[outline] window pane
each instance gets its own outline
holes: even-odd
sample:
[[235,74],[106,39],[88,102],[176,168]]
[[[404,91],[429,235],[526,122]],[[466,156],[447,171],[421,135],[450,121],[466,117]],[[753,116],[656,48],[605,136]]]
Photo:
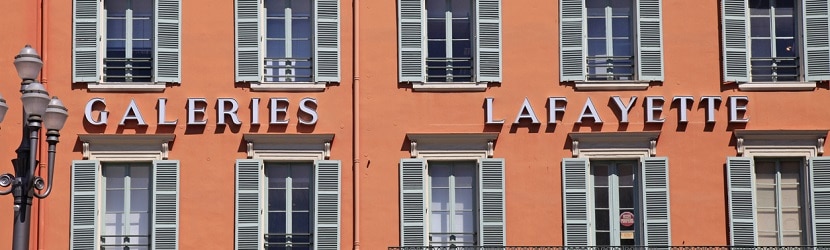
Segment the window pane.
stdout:
[[441,19],[435,20],[431,19],[427,21],[427,31],[428,39],[446,39],[446,33],[445,20]]
[[475,170],[476,170],[474,166],[463,166],[454,168],[455,183],[455,187],[473,187],[474,183]]
[[775,11],[777,16],[786,15],[793,15],[794,3],[795,0],[776,0],[775,3]]
[[130,0],[131,2],[134,17],[152,17],[153,13],[153,0]]
[[598,208],[608,208],[608,202],[609,204],[608,197],[608,188],[602,187],[600,188],[595,188],[595,206]]
[[107,20],[107,38],[120,38],[122,39],[126,37],[126,20],[122,19],[116,19],[110,18],[108,19]]
[[285,233],[286,221],[285,212],[270,212],[268,215],[268,233],[272,234],[279,233]]
[[449,232],[449,212],[440,211],[436,211],[432,210],[430,217],[430,232]]
[[793,20],[794,20],[793,17],[789,16],[791,17],[776,17],[775,22],[776,37],[794,37],[794,32],[795,28]]
[[[107,212],[104,217],[104,234],[109,235],[116,235],[123,234],[123,213],[115,213]],[[107,241],[111,240],[111,238],[106,238]]]
[[[267,48],[266,57],[271,58],[286,58],[285,47],[285,41],[281,40],[268,40],[266,43]],[[275,61],[273,61],[268,63],[271,65],[279,65],[279,62]],[[287,176],[287,174],[285,175],[280,175],[283,176]]]
[[445,211],[449,209],[449,188],[432,188],[431,193],[431,204],[430,209],[434,211]]
[[304,19],[296,19],[292,20],[292,34],[293,38],[311,38],[311,29],[312,31],[311,23],[310,19],[306,18]]
[[751,25],[750,29],[751,37],[770,37],[770,21],[769,17],[752,17],[750,20],[750,25]]
[[471,23],[468,19],[464,19],[462,20],[454,20],[452,21],[453,25],[453,34],[452,38],[457,39],[464,39],[471,40]]
[[771,233],[773,234],[778,231],[777,229],[776,222],[777,218],[775,209],[765,209],[757,208],[758,211],[756,220],[759,233],[759,239],[763,232]]
[[771,57],[771,43],[769,39],[752,39],[752,45],[751,43],[752,49],[751,55],[753,58],[758,57]]
[[758,240],[759,246],[773,246],[777,245],[777,235],[774,233],[763,232],[759,232],[758,236]]
[[454,228],[454,232],[472,233],[476,231],[474,227],[474,219],[475,219],[473,211],[462,211],[460,212],[456,212],[454,220],[455,222]]
[[471,17],[470,10],[471,1],[467,0],[453,0],[451,4],[452,16],[457,18],[460,17]]
[[149,190],[145,189],[134,189],[130,191],[130,206],[131,212],[148,212],[149,210],[150,197],[149,196]]
[[603,18],[588,18],[587,21],[587,27],[588,37],[594,38],[595,37],[605,37],[606,35],[605,19]]
[[[453,58],[457,58],[459,59],[464,58],[464,60],[468,60],[471,56],[471,41],[467,40],[468,41],[454,41],[453,44]],[[466,63],[466,61],[454,61],[453,64],[454,65],[458,66],[459,63]]]
[[[602,38],[597,39],[591,38],[593,39],[588,39],[588,55],[593,57],[594,56],[603,56],[607,55],[606,46],[606,39]],[[602,63],[606,60],[602,59],[601,61]]]
[[124,190],[107,190],[106,193],[106,208],[105,208],[107,212],[124,212]]
[[605,8],[607,5],[607,1],[605,0],[586,0],[585,2],[585,6],[587,10],[587,15],[590,16],[604,16],[605,12]]
[[285,194],[286,190],[284,189],[269,189],[268,192],[269,202],[268,207],[269,211],[285,211],[286,209],[285,198]]
[[612,21],[612,33],[613,37],[617,37],[624,38],[631,37],[631,22],[630,18],[626,17],[624,18],[613,18]]
[[596,223],[595,228],[597,230],[609,230],[610,226],[609,225],[609,211],[605,209],[596,209],[595,212],[595,219]]
[[621,209],[632,208],[634,208],[634,188],[628,187],[624,188],[620,188],[619,191],[619,205]]
[[[634,231],[638,222],[641,218],[639,218],[633,209],[621,209],[618,214],[615,215],[614,220],[615,218],[614,223],[619,223],[619,226],[621,230],[626,231]],[[635,223],[630,226],[626,226],[622,225],[622,224],[620,220],[621,216],[624,212],[628,212],[636,215],[634,217],[634,222]]]
[[116,16],[120,17],[124,17],[126,15],[126,11],[128,4],[127,0],[108,0],[104,1],[104,8],[105,8],[107,12],[107,16],[112,17]]
[[610,233],[608,232],[597,232],[596,235],[596,245],[599,246],[606,246],[610,245]]
[[285,16],[285,7],[286,9],[285,1],[287,0],[265,0],[266,15],[269,17],[284,16]]
[[783,238],[782,246],[797,246],[804,245],[802,242],[802,238],[800,234],[795,234],[793,235],[784,235]]
[[608,167],[604,165],[600,165],[598,164],[593,166],[592,165],[592,169],[594,178],[594,186],[608,186]]
[[285,178],[289,176],[289,168],[280,166],[269,166],[266,170],[266,174],[268,178],[268,188],[285,188]]
[[455,208],[458,212],[458,210],[467,210],[472,211],[473,207],[473,188],[457,188],[455,194]]
[[776,51],[777,57],[796,57],[795,51],[794,48],[795,44],[794,43],[794,39],[776,39]]
[[291,5],[292,15],[306,16],[310,16],[311,12],[311,1],[309,0],[291,0]]
[[[431,187],[449,187],[449,180],[448,180],[450,173],[450,168],[438,166],[431,166],[429,169],[430,182]],[[438,165],[437,163],[433,165]]]
[[445,0],[426,0],[426,6],[427,14],[429,18],[438,17],[444,17],[447,9],[446,2]]
[[293,164],[291,168],[292,183],[292,187],[297,188],[310,188],[310,181],[312,173],[312,166],[308,165],[309,166],[305,166],[298,164]]
[[106,180],[106,188],[111,189],[124,188],[124,178],[126,175],[126,168],[118,166],[107,166],[103,168],[103,174]]
[[[621,56],[628,57],[633,56],[632,52],[632,48],[631,39],[613,39],[613,50],[614,48],[613,56]],[[620,64],[630,66],[630,63],[621,62]],[[626,61],[629,59],[625,59]]]
[[131,182],[130,184],[132,188],[149,188],[150,178],[150,167],[131,167],[130,170],[130,176]]
[[782,211],[782,229],[786,231],[791,231],[796,232],[800,231],[802,227],[801,222],[801,216],[800,209],[794,208],[796,209],[786,209]]
[[628,165],[620,164],[618,167],[619,185],[625,187],[633,187],[634,185],[634,168],[636,168],[632,165]]
[[292,57],[295,58],[310,58],[312,57],[311,52],[311,41],[307,39],[303,40],[296,40],[292,41],[292,49],[293,47],[292,53],[293,53]]
[[283,19],[267,19],[266,24],[267,27],[266,32],[268,38],[285,38],[285,20]]
[[617,16],[622,15],[630,15],[632,6],[633,4],[631,0],[613,0],[609,2],[611,2],[612,12],[613,10],[613,15]]
[[293,233],[309,233],[310,227],[310,213],[306,211],[307,212],[293,212],[292,215],[292,224],[293,222],[292,229]]
[[292,192],[293,193],[292,200],[292,209],[296,211],[308,211],[310,207],[311,200],[310,199],[310,191],[307,189],[293,189]]
[[769,0],[749,0],[749,4],[750,14],[753,15],[768,15],[770,14],[769,10],[770,10]]

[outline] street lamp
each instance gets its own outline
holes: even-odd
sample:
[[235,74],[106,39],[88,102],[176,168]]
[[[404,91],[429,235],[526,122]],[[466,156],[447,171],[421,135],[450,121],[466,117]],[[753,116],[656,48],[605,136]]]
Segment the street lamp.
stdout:
[[[59,136],[59,130],[63,127],[68,116],[68,111],[57,97],[50,98],[43,85],[35,81],[39,73],[43,63],[35,50],[27,44],[15,58],[14,63],[19,76],[22,80],[21,87],[23,110],[23,119],[26,123],[23,127],[22,141],[16,152],[18,157],[12,160],[15,172],[14,176],[9,173],[0,175],[0,187],[12,187],[6,190],[0,190],[0,195],[12,194],[14,198],[14,217],[13,250],[28,250],[29,236],[31,217],[31,205],[34,197],[41,199],[46,198],[51,192],[53,180],[55,154]],[[34,175],[38,165],[37,154],[39,138],[39,131],[42,125],[46,128],[46,141],[48,145],[48,183],[42,177]],[[5,99],[0,95],[0,121],[1,123],[8,109]]]

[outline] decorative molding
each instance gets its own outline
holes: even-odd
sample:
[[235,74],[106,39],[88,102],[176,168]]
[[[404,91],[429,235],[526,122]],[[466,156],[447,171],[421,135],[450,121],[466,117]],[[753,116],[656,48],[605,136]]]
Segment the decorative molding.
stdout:
[[262,92],[275,91],[302,92],[323,92],[326,88],[327,84],[323,82],[294,82],[290,83],[282,82],[269,82],[261,83],[257,82],[253,82],[249,84],[252,91]]
[[90,83],[86,86],[90,92],[163,92],[166,88],[166,83],[143,83],[141,84],[117,82],[119,83]]
[[586,81],[582,82],[576,82],[573,87],[577,90],[643,90],[647,89],[650,85],[650,81]]
[[82,151],[84,159],[93,159],[111,161],[127,161],[168,159],[169,147],[169,143],[175,139],[175,135],[171,134],[134,134],[130,135],[124,134],[118,134],[114,135],[108,134],[80,134],[79,139],[83,144]]
[[322,160],[329,159],[334,134],[244,134],[242,139],[246,141],[247,149],[247,157],[259,159],[281,161],[291,161]]
[[651,157],[656,156],[657,139],[659,138],[660,131],[648,131],[646,132],[602,132],[580,133],[570,133],[569,135],[572,140],[572,156],[578,158],[615,159],[626,159]]
[[486,91],[488,84],[489,83],[481,82],[426,82],[428,83],[413,82],[412,87],[413,91],[428,92],[479,92]]
[[829,130],[746,130],[740,129],[733,132],[736,139],[736,150],[738,156],[754,157],[755,156],[790,156],[811,157],[823,155],[824,149],[824,143]]
[[738,85],[740,91],[810,91],[814,90],[817,86],[816,82],[750,82],[748,83],[743,83]]
[[444,160],[456,160],[486,158],[492,158],[494,152],[495,142],[498,137],[499,133],[411,133],[406,135],[410,142],[410,157],[415,158],[437,159]]

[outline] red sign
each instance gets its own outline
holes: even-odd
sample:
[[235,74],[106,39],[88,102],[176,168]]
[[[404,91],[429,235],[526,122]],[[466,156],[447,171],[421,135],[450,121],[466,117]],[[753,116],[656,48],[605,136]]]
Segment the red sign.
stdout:
[[620,214],[620,224],[625,227],[629,227],[633,225],[634,223],[634,214],[630,212],[624,212]]

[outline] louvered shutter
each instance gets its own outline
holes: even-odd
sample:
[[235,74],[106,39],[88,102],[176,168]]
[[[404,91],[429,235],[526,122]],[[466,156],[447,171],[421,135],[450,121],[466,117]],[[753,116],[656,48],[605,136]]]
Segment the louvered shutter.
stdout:
[[156,0],[155,11],[155,48],[153,61],[154,65],[153,69],[154,71],[155,81],[160,83],[171,82],[180,83],[181,59],[180,51],[181,43],[181,39],[180,21],[181,13],[180,8],[181,4],[181,0]]
[[398,36],[399,82],[426,82],[425,55],[425,15],[424,0],[398,0]]
[[581,81],[585,80],[585,58],[586,54],[585,49],[584,40],[586,36],[584,23],[585,19],[584,6],[584,0],[560,0],[560,81],[564,82],[571,81]]
[[476,60],[475,69],[477,82],[501,82],[501,25],[501,0],[477,0],[475,12],[476,14]]
[[340,19],[339,0],[315,0],[315,17],[316,19],[314,32],[315,38],[315,54],[313,59],[314,65],[314,78],[316,82],[340,82],[340,35],[339,23]]
[[152,237],[151,235],[153,249],[162,249],[171,250],[178,249],[179,195],[179,172],[180,166],[179,161],[171,160],[158,160],[154,162],[153,177],[152,181],[153,185],[152,195],[153,199],[152,206],[152,217],[153,221],[152,228]]
[[805,67],[804,72],[806,81],[815,81],[830,80],[830,22],[830,7],[827,0],[801,0],[804,13],[803,17],[804,57]]
[[664,157],[657,157],[653,158],[645,158],[642,165],[643,180],[640,184],[642,185],[643,208],[644,214],[644,241],[646,246],[668,246],[671,244],[670,209],[668,163],[668,159]]
[[730,229],[730,244],[734,246],[755,246],[757,241],[756,235],[754,191],[753,170],[753,162],[752,158],[744,157],[729,157],[727,160],[727,185],[729,205]]
[[260,0],[235,0],[235,21],[236,26],[235,47],[235,82],[258,82],[262,80],[263,67],[263,63],[259,54],[260,50],[259,3]]
[[479,163],[479,214],[480,222],[479,227],[480,231],[478,243],[483,246],[504,246],[506,237],[505,232],[505,200],[504,169],[505,163],[504,159],[498,158],[492,159],[481,159]]
[[587,246],[592,244],[589,241],[589,228],[588,189],[587,184],[589,163],[588,159],[580,158],[564,158],[562,164],[563,203],[565,244],[567,246]]
[[94,249],[97,241],[98,219],[96,212],[98,205],[98,197],[96,194],[96,190],[100,166],[100,162],[93,160],[76,160],[72,162],[71,199],[71,212],[70,249],[75,250],[83,250]]
[[425,178],[426,161],[422,159],[411,159],[405,158],[400,160],[400,181],[401,243],[402,246],[424,246],[427,244],[426,231],[426,216],[425,201],[426,197]]
[[813,239],[811,245],[820,246],[826,246],[830,245],[830,157],[815,157],[810,159],[810,175],[812,209]]
[[637,0],[637,20],[638,63],[637,65],[639,80],[650,81],[663,81],[663,57],[662,34],[662,23],[661,4],[662,0]]
[[315,189],[314,212],[315,228],[313,233],[314,237],[314,249],[319,250],[336,250],[340,249],[340,209],[341,195],[340,197],[341,179],[341,162],[332,160],[317,161],[315,175]]
[[263,183],[263,177],[264,173],[262,160],[250,159],[238,159],[236,162],[236,174],[235,187],[236,191],[235,202],[235,219],[236,223],[235,234],[235,249],[240,250],[262,249],[264,245],[262,233],[260,231],[261,214],[260,211],[260,187]]
[[102,60],[99,53],[99,20],[98,16],[99,4],[99,0],[74,0],[73,11],[73,49],[72,66],[73,82],[98,82],[101,76],[100,67]]
[[727,82],[749,82],[749,66],[748,21],[748,9],[746,0],[721,0],[722,6],[721,15],[722,24],[723,63],[723,80]]

